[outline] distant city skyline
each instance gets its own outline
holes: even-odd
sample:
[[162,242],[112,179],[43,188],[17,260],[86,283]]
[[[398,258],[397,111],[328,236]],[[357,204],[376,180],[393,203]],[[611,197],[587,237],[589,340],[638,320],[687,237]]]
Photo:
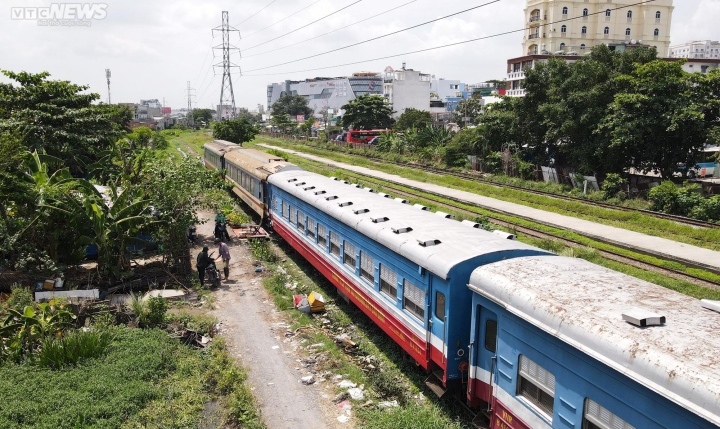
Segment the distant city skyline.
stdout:
[[[215,108],[219,101],[221,69],[216,68],[214,77],[210,65],[221,62],[219,50],[213,60],[210,47],[222,44],[219,35],[212,36],[211,29],[220,25],[222,10],[229,11],[230,24],[239,29],[243,38],[230,41],[243,50],[242,59],[235,55],[232,61],[247,71],[245,76],[233,76],[236,106],[256,110],[258,104],[266,105],[268,84],[288,80],[301,80],[318,76],[350,76],[353,72],[366,71],[382,72],[387,67],[400,68],[403,61],[410,68],[447,79],[457,79],[469,83],[505,78],[507,59],[522,55],[523,31],[431,51],[318,70],[302,71],[414,51],[525,28],[524,0],[484,1],[473,3],[461,0],[447,0],[440,5],[424,0],[347,0],[342,3],[325,0],[249,0],[244,2],[212,0],[199,4],[195,2],[167,2],[150,7],[139,0],[118,0],[89,4],[92,8],[82,23],[75,19],[77,11],[65,11],[61,23],[39,20],[24,9],[50,7],[50,1],[9,0],[0,11],[0,68],[15,71],[50,72],[53,78],[89,86],[103,101],[107,100],[106,68],[111,70],[112,102],[137,102],[141,99],[165,99],[165,105],[177,110],[187,106],[187,80],[194,89],[193,107]],[[720,40],[720,29],[715,22],[720,14],[720,0],[684,0],[675,2],[671,30],[671,46],[695,40]],[[314,55],[399,30],[479,5],[490,3],[474,10],[375,41],[295,63],[249,72],[300,58]],[[343,10],[284,37],[278,37],[340,9]],[[357,22],[393,8],[398,9],[361,23]],[[73,5],[78,3],[51,3],[55,5]]]

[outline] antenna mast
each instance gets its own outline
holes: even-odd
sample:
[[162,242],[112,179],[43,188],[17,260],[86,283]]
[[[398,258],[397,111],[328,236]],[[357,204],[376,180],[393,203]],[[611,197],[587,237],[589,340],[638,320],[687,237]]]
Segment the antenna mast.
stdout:
[[108,93],[108,104],[111,104],[110,84],[110,82],[111,73],[110,69],[105,69],[106,79],[107,79]]

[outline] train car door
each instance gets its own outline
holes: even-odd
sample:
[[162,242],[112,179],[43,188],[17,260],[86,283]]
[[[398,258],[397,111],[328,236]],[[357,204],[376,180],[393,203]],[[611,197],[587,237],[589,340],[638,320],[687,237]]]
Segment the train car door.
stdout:
[[438,282],[434,282],[433,289],[432,304],[432,310],[430,318],[431,324],[432,345],[439,350],[439,355],[435,353],[431,353],[431,357],[444,368],[446,367],[446,353],[447,331],[446,325],[448,317],[447,296],[445,288],[438,287]]
[[482,306],[478,306],[476,314],[476,341],[473,346],[475,350],[475,378],[480,382],[475,384],[476,392],[469,392],[474,396],[488,403],[491,403],[493,386],[497,364],[497,342],[498,328],[497,315],[493,312]]

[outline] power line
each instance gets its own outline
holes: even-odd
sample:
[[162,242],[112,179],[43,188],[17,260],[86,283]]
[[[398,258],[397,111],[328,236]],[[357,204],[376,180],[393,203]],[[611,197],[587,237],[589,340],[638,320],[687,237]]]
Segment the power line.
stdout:
[[243,23],[247,21],[252,18],[271,5],[278,0],[272,0],[272,1],[262,8],[239,23],[238,25]]
[[244,58],[254,57],[263,55],[294,46],[337,32],[359,24],[367,21],[400,8],[412,3],[416,2],[418,0],[412,0],[408,2],[364,19],[342,27],[305,40],[288,45],[268,51],[263,52],[258,54],[250,55],[245,55]]
[[457,12],[438,18],[418,24],[399,30],[359,42],[348,45],[328,51],[313,55],[298,59],[260,68],[248,70],[246,71],[249,72],[258,71],[289,64],[313,58],[335,52],[377,40],[426,25],[468,12],[480,8],[499,2],[500,0],[493,0],[486,3],[476,6]]
[[244,51],[258,47],[266,44],[286,36],[300,30],[320,21],[354,5],[362,1],[363,0],[357,0],[357,1],[329,14],[296,29],[282,35],[274,38],[262,43],[244,49]]
[[[412,51],[380,57],[330,66],[302,70],[288,71],[276,73],[258,74],[244,74],[244,76],[269,76],[292,73],[297,73],[321,70],[365,63],[380,60],[398,57],[400,56],[426,52],[440,49],[498,37],[523,31],[530,29],[532,27],[523,27],[523,28],[490,35],[453,43]],[[541,25],[546,26],[574,20],[607,12],[605,10],[597,12],[560,20]],[[656,0],[646,0],[641,2],[609,9],[612,11],[619,10],[635,6],[654,2]]]
[[244,37],[244,39],[246,39],[251,36],[267,29],[293,16],[301,12],[317,3],[322,0],[317,0],[315,1],[309,5],[273,23],[259,30],[249,34]]

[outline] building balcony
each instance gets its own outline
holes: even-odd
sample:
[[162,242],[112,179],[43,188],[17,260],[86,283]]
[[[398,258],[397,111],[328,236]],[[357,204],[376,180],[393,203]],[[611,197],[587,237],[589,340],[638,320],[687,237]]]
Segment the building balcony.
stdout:
[[540,35],[538,34],[530,34],[528,37],[528,39],[536,39],[540,38]]
[[517,72],[512,72],[508,73],[508,80],[520,80],[525,79],[525,76],[524,71],[515,71]]
[[506,94],[507,96],[516,97],[522,97],[526,95],[526,90],[524,89],[509,89],[511,90],[506,90]]
[[539,16],[531,16],[529,20],[530,23],[538,23],[544,19]]

